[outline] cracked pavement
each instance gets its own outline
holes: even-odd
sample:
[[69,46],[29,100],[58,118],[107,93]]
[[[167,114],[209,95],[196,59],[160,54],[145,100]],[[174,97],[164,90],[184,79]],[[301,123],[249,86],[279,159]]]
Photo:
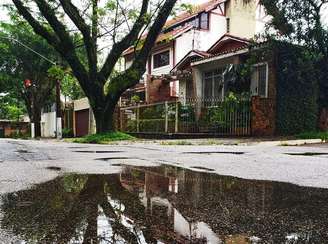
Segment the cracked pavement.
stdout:
[[[160,164],[168,164],[188,168],[195,171],[208,171],[222,175],[234,176],[246,179],[266,180],[292,183],[298,185],[324,188],[328,188],[328,144],[301,146],[277,146],[269,144],[254,143],[250,145],[213,145],[209,146],[191,145],[186,146],[162,145],[157,143],[143,142],[126,143],[115,145],[99,145],[77,144],[48,140],[34,141],[22,140],[0,139],[0,194],[11,192],[26,188],[32,185],[50,180],[65,173],[98,174],[116,173],[120,171],[120,164],[124,164],[140,166],[156,166]],[[320,155],[306,156],[289,154],[308,154],[319,153]]]

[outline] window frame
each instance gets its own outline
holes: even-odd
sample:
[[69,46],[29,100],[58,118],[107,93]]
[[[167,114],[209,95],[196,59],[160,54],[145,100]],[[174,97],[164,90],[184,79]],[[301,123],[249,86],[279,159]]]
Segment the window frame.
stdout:
[[[199,29],[202,30],[209,30],[210,20],[210,14],[208,12],[204,12],[200,14],[199,19]],[[202,25],[203,20],[202,22],[202,16],[205,15],[207,16],[206,27],[207,28],[203,28]]]
[[[252,67],[253,69],[251,77],[251,85],[253,82],[253,73],[255,70],[256,68],[256,81],[254,81],[257,89],[255,93],[251,90],[252,96],[258,96],[264,98],[268,98],[269,82],[269,67],[268,62],[263,62],[255,64]],[[265,88],[265,94],[264,96],[259,94],[259,71],[257,67],[265,65],[266,69],[266,73]]]
[[[153,54],[152,55],[152,64],[153,70],[155,70],[163,68],[169,66],[171,63],[171,50],[169,49],[165,49],[167,50],[162,50],[157,52]],[[165,54],[163,53],[168,53],[168,64],[160,66],[155,67],[155,57],[158,55]]]
[[[223,100],[224,99],[225,87],[224,72],[224,68],[219,67],[219,68],[208,70],[203,72],[202,77],[202,97],[206,99],[214,100],[219,99]],[[221,96],[216,97],[216,92],[215,90],[216,84],[215,80],[218,78],[222,79],[221,80],[220,84],[222,84],[222,88],[220,92],[221,92]],[[205,84],[206,80],[211,80],[211,96],[207,98],[205,97],[207,97]]]

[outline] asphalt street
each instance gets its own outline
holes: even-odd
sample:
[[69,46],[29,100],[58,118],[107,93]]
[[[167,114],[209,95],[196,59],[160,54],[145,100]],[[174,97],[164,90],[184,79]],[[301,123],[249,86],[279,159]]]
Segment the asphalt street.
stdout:
[[100,174],[115,173],[120,171],[120,165],[155,166],[162,164],[173,165],[190,169],[196,171],[212,172],[217,174],[238,177],[246,179],[267,180],[291,183],[304,186],[328,188],[328,144],[323,145],[303,146],[278,146],[269,144],[233,145],[220,145],[204,146],[196,145],[186,146],[162,145],[158,143],[144,142],[130,143],[118,145],[97,145],[77,144],[48,140],[37,141],[0,139],[0,194],[11,192],[26,188],[32,185],[50,180],[65,173]]

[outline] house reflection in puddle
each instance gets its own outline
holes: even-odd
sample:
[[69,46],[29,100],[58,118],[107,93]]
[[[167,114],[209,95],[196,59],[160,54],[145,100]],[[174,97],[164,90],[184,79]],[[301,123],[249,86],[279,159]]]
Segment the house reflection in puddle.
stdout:
[[133,167],[129,166],[122,169],[121,174],[103,175],[67,175],[36,186],[30,189],[2,196],[2,204],[0,212],[3,216],[0,228],[30,243],[180,243],[224,243],[228,244],[265,243],[324,243],[328,238],[328,204],[328,191],[324,189],[309,188],[283,183],[246,180],[187,170],[175,167],[164,166],[156,167]]
[[[153,223],[159,226],[154,227],[160,230],[166,229],[169,235],[177,235],[184,239],[194,243],[221,243],[219,238],[206,223],[189,220],[189,222],[177,209],[176,210],[168,199],[178,193],[179,183],[185,181],[185,171],[177,168],[164,167],[160,168],[153,168],[143,169],[130,167],[126,169],[121,173],[120,178],[122,185],[128,190],[134,192],[138,192],[141,201],[147,210],[153,218]],[[198,197],[200,193],[194,192],[193,197]],[[164,222],[163,220],[167,218]],[[169,225],[169,230],[167,229]]]

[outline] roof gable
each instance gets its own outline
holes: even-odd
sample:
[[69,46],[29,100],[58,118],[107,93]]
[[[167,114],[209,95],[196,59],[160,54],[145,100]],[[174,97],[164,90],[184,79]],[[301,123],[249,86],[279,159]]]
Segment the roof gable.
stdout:
[[235,36],[228,34],[226,34],[220,38],[213,46],[209,48],[207,52],[211,54],[215,54],[220,53],[227,52],[231,50],[237,49],[242,47],[247,46],[250,44],[250,40],[248,39],[243,38]]
[[167,21],[164,27],[165,29],[172,27],[190,19],[198,15],[203,12],[208,12],[214,9],[220,4],[225,2],[228,0],[212,0],[202,4],[194,6],[191,12],[187,11],[182,13],[175,17]]
[[197,60],[195,59],[203,58],[211,56],[211,55],[206,52],[201,51],[197,50],[192,50],[186,54],[175,66],[171,71],[172,72],[176,72],[179,70],[183,70],[187,68],[185,67],[188,67],[192,61]]

